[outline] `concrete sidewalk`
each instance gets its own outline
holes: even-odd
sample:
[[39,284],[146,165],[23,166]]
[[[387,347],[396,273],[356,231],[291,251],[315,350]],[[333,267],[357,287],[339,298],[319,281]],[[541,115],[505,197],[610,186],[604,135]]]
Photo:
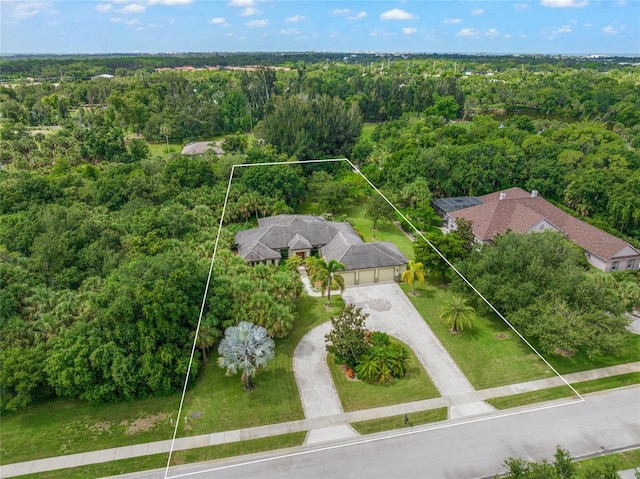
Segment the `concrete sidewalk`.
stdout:
[[[185,450],[301,431],[322,430],[366,420],[409,414],[420,411],[450,406],[456,401],[456,397],[441,397],[432,399],[314,418],[230,431],[220,432],[176,439],[174,450]],[[88,465],[169,452],[171,440],[154,442],[42,459],[0,466],[0,477],[5,478],[54,470]],[[525,391],[543,389],[557,385],[558,377],[477,391],[478,395],[484,399],[509,395],[508,391]],[[572,374],[564,377],[571,383],[640,371],[640,362],[626,364]],[[398,428],[404,427],[399,421]],[[337,438],[326,438],[331,441]]]

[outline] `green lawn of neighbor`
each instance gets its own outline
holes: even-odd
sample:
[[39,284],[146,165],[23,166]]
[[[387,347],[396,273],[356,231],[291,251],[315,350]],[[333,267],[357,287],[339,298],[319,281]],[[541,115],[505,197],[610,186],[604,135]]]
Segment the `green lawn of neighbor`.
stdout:
[[[453,335],[439,318],[441,308],[453,295],[448,289],[440,286],[440,276],[428,278],[424,286],[415,285],[419,296],[406,295],[476,389],[482,389],[554,376],[550,368],[498,318],[477,315],[472,328],[467,328],[461,333]],[[401,285],[406,294],[410,291],[406,285]]]
[[413,426],[447,420],[447,408],[443,407],[436,409],[414,412],[407,415],[409,420],[408,424],[404,424],[404,415],[386,417],[353,423],[350,425],[359,433],[365,435],[390,430],[405,428],[409,428]]
[[[395,379],[387,385],[371,384],[361,381],[347,379],[340,367],[335,361],[333,355],[329,354],[326,359],[344,410],[348,412],[401,403],[439,397],[440,395],[412,350],[403,344],[408,351],[410,356],[410,365],[405,378]],[[391,340],[402,344],[394,338]]]
[[378,125],[378,123],[363,123],[362,129],[360,137],[363,140],[370,140],[373,133],[375,129]]
[[[159,156],[165,159],[168,157],[167,144],[165,143],[148,143],[149,148],[151,157]],[[169,153],[173,156],[181,155],[180,154],[184,145],[171,143],[169,145]]]
[[[170,439],[173,433],[169,418],[176,417],[181,395],[176,393],[169,396],[123,403],[94,405],[79,401],[59,400],[33,406],[2,418],[0,460],[4,464],[133,444]],[[182,417],[193,412],[201,412],[203,416],[186,424],[182,419],[179,430],[179,437],[300,419],[304,417],[292,369],[292,353],[301,337],[312,328],[338,314],[343,306],[341,297],[332,298],[332,311],[325,310],[326,298],[312,298],[304,294],[298,300],[297,308],[298,320],[292,332],[287,338],[276,340],[276,358],[271,362],[267,371],[259,371],[255,379],[256,389],[250,392],[243,392],[239,376],[227,377],[222,369],[217,366],[214,353],[186,395]]]

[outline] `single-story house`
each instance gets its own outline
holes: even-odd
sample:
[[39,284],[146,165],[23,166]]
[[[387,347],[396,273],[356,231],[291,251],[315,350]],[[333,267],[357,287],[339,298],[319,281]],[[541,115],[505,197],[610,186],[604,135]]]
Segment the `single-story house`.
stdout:
[[640,251],[625,241],[574,217],[544,199],[534,189],[531,193],[516,187],[473,198],[481,203],[459,209],[453,209],[444,214],[444,227],[450,231],[456,228],[456,220],[461,217],[473,222],[473,232],[477,242],[490,243],[495,236],[510,230],[520,233],[538,232],[551,229],[563,234],[566,238],[582,248],[589,263],[604,272],[640,269]]
[[218,156],[224,155],[224,150],[222,150],[220,141],[216,142],[211,142],[201,141],[199,142],[191,142],[184,146],[181,152],[182,155],[204,155],[208,150],[214,153]]
[[282,260],[294,255],[305,258],[311,255],[318,255],[329,261],[334,258],[345,265],[345,271],[341,273],[346,285],[370,284],[381,282],[398,281],[408,264],[408,260],[399,250],[395,244],[388,242],[365,243],[358,235],[350,224],[343,222],[330,222],[319,216],[307,215],[279,215],[258,219],[259,228],[237,232],[235,238],[238,254],[250,264],[277,264]]

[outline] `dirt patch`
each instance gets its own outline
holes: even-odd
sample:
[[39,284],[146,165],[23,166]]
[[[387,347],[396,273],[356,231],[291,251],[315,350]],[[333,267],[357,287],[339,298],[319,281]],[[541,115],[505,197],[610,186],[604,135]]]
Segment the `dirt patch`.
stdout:
[[130,423],[129,423],[125,433],[130,435],[151,430],[158,424],[161,423],[166,422],[170,415],[166,413],[157,414],[137,419]]
[[113,424],[105,421],[100,422],[89,425],[86,425],[87,429],[88,429],[93,433],[99,435],[105,432],[110,432],[110,429],[112,425]]
[[501,340],[509,338],[511,336],[507,333],[499,333],[495,335],[495,337],[496,339]]
[[570,350],[566,350],[561,348],[558,348],[554,350],[554,353],[564,357],[569,357],[573,356],[575,352]]

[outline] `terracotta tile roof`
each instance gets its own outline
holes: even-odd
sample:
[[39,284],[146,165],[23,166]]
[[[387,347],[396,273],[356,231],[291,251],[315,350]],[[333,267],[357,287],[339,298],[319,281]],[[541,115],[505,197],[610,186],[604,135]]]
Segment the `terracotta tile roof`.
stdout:
[[[473,231],[476,236],[485,241],[492,239],[496,235],[510,230],[521,233],[527,233],[536,225],[545,220],[550,223],[567,238],[588,252],[608,261],[615,257],[623,258],[629,256],[636,256],[640,253],[623,240],[599,229],[570,215],[539,196],[532,197],[529,193],[519,188],[513,188],[479,197],[486,203],[449,213],[453,219],[461,217],[473,221]],[[500,200],[500,193],[505,193],[504,199]]]

